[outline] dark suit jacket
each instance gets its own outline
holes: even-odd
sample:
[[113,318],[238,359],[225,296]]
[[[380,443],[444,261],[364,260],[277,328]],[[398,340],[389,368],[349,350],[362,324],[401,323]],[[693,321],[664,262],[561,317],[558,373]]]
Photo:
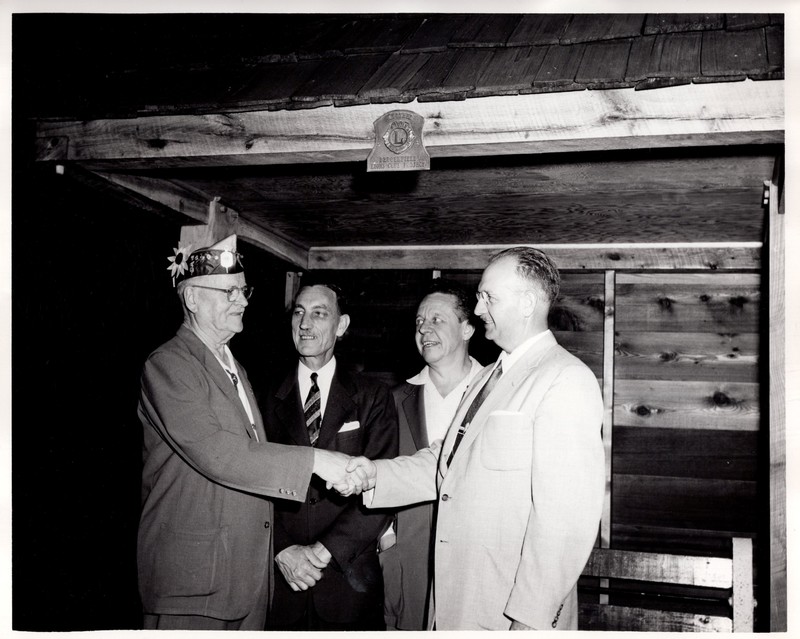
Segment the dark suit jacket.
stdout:
[[[192,331],[182,325],[175,337],[152,353],[144,365],[138,413],[143,427],[142,511],[138,535],[138,569],[140,593],[145,612],[155,614],[204,615],[233,621],[254,613],[265,616],[273,577],[272,544],[272,504],[266,497],[295,500],[305,497],[313,467],[313,453],[307,449],[255,442],[250,422],[230,379],[211,352]],[[261,442],[266,441],[263,425],[247,375],[237,361],[239,376],[249,398]]]
[[[389,592],[387,583],[387,601],[396,601],[399,609],[393,610],[396,628],[403,630],[426,630],[426,611],[430,594],[431,567],[430,562],[430,542],[433,524],[433,501],[398,509],[396,516],[396,544],[382,555],[383,562],[390,561],[400,565],[400,593]],[[400,455],[412,455],[418,450],[429,446],[425,416],[424,397],[424,385],[417,385],[404,382],[392,390],[398,413],[400,444]]]
[[[275,555],[293,544],[310,545],[319,540],[334,557],[323,572],[323,577],[313,588],[295,593],[280,576],[277,580],[270,621],[280,626],[297,622],[309,602],[321,619],[334,623],[354,623],[367,607],[382,601],[382,578],[377,556],[377,540],[390,522],[390,515],[383,512],[369,512],[358,495],[346,498],[326,489],[323,481],[314,478],[302,503],[276,503]],[[372,458],[392,458],[398,454],[397,416],[389,389],[380,382],[345,369],[337,362],[316,447]],[[263,409],[268,438],[281,443],[310,446],[304,419],[295,366],[282,382],[265,396]],[[344,424],[357,421],[360,427],[339,433]]]

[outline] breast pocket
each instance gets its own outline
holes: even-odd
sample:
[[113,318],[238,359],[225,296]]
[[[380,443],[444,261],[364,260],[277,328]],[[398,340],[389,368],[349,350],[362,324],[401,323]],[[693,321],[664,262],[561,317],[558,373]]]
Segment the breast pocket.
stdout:
[[490,414],[481,432],[481,464],[489,470],[512,470],[529,469],[532,462],[532,447],[533,425],[530,419],[523,413],[504,411],[496,411]]
[[337,451],[352,455],[359,455],[362,453],[361,446],[361,430],[359,429],[336,433],[334,448]]

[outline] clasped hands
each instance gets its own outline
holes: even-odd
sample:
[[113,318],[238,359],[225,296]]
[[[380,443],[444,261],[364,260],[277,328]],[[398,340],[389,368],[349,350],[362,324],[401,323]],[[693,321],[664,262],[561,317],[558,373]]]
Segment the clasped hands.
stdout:
[[372,489],[375,485],[377,473],[377,468],[373,462],[365,457],[351,457],[338,452],[319,449],[315,449],[314,473],[326,481],[326,487],[329,489],[333,488],[343,496],[357,495],[366,490]]
[[293,545],[288,547],[276,555],[275,561],[288,584],[295,592],[312,588],[322,577],[322,571],[330,562],[332,555],[323,544],[317,542],[311,546]]

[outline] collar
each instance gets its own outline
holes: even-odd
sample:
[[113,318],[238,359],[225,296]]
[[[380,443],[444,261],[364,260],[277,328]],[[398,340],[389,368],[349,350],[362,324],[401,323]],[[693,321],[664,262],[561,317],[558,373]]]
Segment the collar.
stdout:
[[[334,355],[330,361],[321,368],[316,371],[314,371],[298,360],[298,380],[306,380],[310,380],[310,375],[314,372],[316,372],[318,376],[317,382],[320,387],[324,384],[326,388],[330,386],[336,367],[336,359]],[[308,384],[310,388],[311,381],[309,381]]]
[[511,353],[501,352],[497,361],[503,363],[503,375],[507,374],[514,364],[516,364],[533,345],[547,335],[552,333],[549,329],[529,338],[516,347]]
[[[413,385],[425,385],[431,383],[430,374],[430,368],[427,364],[419,373],[406,381]],[[469,356],[471,367],[467,375],[468,380],[471,381],[473,378],[483,367],[478,361],[471,356]]]

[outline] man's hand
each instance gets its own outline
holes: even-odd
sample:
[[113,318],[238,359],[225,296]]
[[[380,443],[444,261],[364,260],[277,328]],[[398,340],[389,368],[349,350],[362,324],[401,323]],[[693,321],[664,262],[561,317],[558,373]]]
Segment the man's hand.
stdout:
[[345,454],[338,452],[314,448],[314,458],[313,473],[325,480],[328,488],[332,486],[349,486],[348,477],[345,468],[350,458]]
[[377,469],[375,463],[367,458],[363,457],[355,457],[350,459],[346,467],[349,477],[353,478],[352,483],[360,486],[361,490],[359,490],[357,494],[364,490],[371,490],[376,485]]
[[[314,546],[308,546],[294,545],[286,548],[275,557],[275,561],[288,584],[295,591],[306,590],[316,584],[322,576],[322,571],[329,563],[331,555],[318,541]],[[317,546],[323,551],[327,558],[323,559],[314,551]]]
[[338,452],[321,449],[315,449],[313,472],[326,481],[326,485],[330,490],[331,486],[344,496],[357,495],[367,488],[366,482],[361,479],[364,475],[349,473],[346,470],[350,457]]

